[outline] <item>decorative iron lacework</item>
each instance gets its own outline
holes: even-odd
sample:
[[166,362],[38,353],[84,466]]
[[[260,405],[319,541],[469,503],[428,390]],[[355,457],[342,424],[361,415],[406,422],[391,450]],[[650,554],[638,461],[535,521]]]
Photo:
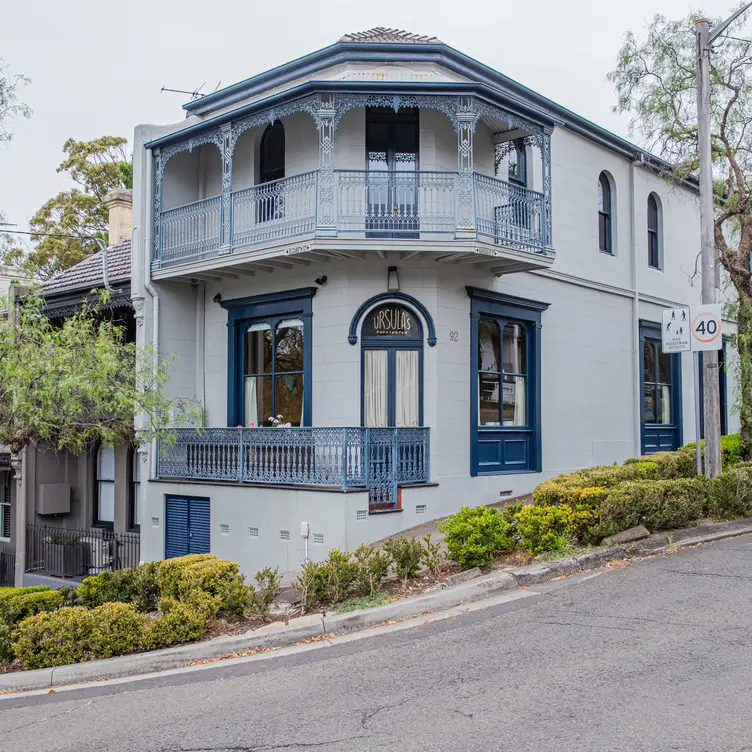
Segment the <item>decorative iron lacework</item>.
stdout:
[[[515,149],[515,144],[521,139],[514,139],[494,145],[494,164],[495,170],[498,174],[498,169],[502,161]],[[522,139],[523,146],[528,147],[537,147],[537,139],[532,136],[527,136]]]
[[[116,296],[103,303],[97,303],[97,307],[102,310],[113,310],[119,308],[125,308],[134,309],[133,301],[128,294],[123,296]],[[53,319],[69,317],[80,311],[83,304],[83,302],[63,307],[53,309],[45,312],[48,318]]]
[[423,95],[373,94],[347,93],[334,95],[334,128],[338,126],[340,120],[348,111],[362,107],[382,107],[391,108],[397,111],[401,108],[411,108],[434,109],[443,112],[452,122],[457,131],[457,113],[459,109],[459,97]]
[[340,39],[339,42],[392,43],[412,43],[435,44],[444,44],[437,38],[432,36],[420,35],[403,30],[384,27],[375,27],[364,31],[344,34]]
[[159,172],[160,181],[167,163],[172,156],[183,151],[187,151],[192,152],[193,149],[205,144],[214,144],[222,155],[223,149],[223,137],[221,128],[216,128],[202,133],[200,133],[185,140],[170,145],[161,149],[161,158],[158,164],[155,159],[155,167]]

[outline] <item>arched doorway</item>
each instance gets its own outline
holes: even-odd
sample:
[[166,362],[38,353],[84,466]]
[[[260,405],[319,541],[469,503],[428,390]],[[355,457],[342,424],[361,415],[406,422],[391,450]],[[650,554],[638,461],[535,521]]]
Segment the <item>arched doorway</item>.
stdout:
[[423,334],[421,322],[411,309],[397,302],[387,302],[368,312],[364,318],[361,332],[362,350],[362,425],[366,427],[413,427],[423,425]]

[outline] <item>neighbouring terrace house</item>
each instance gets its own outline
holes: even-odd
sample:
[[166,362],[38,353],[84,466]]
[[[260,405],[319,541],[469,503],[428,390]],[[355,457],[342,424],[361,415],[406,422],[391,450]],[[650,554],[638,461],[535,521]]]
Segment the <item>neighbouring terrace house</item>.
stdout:
[[[22,504],[8,453],[0,473],[2,513],[0,528],[0,580],[5,584],[33,584],[54,582],[51,577],[78,579],[105,570],[137,565],[140,561],[139,546],[138,488],[140,475],[139,453],[131,446],[110,447],[97,445],[81,455],[27,447],[22,458]],[[126,341],[135,341],[135,321],[131,297],[131,192],[118,189],[108,193],[110,246],[57,275],[42,285],[47,315],[54,321],[61,321],[86,303],[99,305],[99,315],[124,327]],[[109,301],[101,304],[98,291],[109,286]]]
[[[521,495],[555,473],[677,447],[694,435],[690,355],[665,355],[660,348],[661,309],[700,301],[700,284],[689,284],[700,242],[697,185],[670,179],[671,165],[432,37],[379,28],[345,36],[333,45],[185,104],[186,119],[170,126],[143,125],[136,128],[134,162],[133,296],[138,341],[180,357],[168,389],[177,396],[196,398],[206,405],[206,426],[177,428],[174,445],[152,446],[141,486],[141,553],[144,560],[208,551],[237,560],[248,574],[267,564],[289,571],[335,547],[347,550],[459,509]],[[733,383],[721,374],[726,428],[732,427]]]

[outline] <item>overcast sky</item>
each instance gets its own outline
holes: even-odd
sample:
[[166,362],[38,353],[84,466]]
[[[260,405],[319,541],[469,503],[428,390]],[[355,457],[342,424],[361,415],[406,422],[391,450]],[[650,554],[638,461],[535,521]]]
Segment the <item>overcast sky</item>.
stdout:
[[[335,42],[344,33],[385,25],[435,37],[620,135],[627,135],[626,119],[612,113],[613,89],[605,80],[627,29],[641,32],[655,12],[671,17],[683,16],[692,8],[686,0],[540,0],[536,2],[420,0],[382,0],[373,4],[355,0],[333,0],[323,3],[310,0],[223,0],[213,2],[190,0],[97,0],[0,0],[0,58],[34,81],[22,93],[33,112],[32,119],[14,122],[15,140],[0,149],[0,209],[23,228],[45,199],[71,186],[65,177],[56,173],[65,139],[87,140],[104,135],[125,135],[131,140],[136,123],[170,123],[183,118],[182,94],[160,93],[162,86],[190,90],[204,84],[204,91],[212,91],[220,81],[223,87]],[[706,0],[705,11],[715,15],[725,14],[733,0]]]

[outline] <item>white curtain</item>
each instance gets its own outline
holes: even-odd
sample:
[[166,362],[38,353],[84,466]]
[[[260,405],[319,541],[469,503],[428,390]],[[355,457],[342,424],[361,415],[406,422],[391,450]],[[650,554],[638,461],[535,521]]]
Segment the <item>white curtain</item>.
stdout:
[[364,354],[364,422],[366,427],[388,427],[388,352],[384,350],[366,350]]
[[413,427],[419,425],[419,363],[417,350],[396,350],[396,427]]
[[261,425],[258,414],[257,387],[257,377],[245,377],[245,426],[248,427],[252,421],[256,427]]
[[661,393],[661,411],[660,422],[663,424],[670,424],[671,422],[670,386],[665,385],[660,387]]
[[526,413],[526,381],[525,377],[514,377],[515,387],[514,412],[514,426],[527,426]]

